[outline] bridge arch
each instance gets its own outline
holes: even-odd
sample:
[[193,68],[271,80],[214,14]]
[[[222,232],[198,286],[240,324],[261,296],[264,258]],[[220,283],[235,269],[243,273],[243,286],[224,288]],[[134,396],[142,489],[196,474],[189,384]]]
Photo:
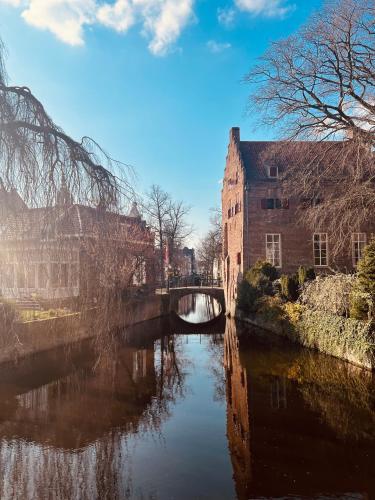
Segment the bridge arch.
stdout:
[[191,287],[177,288],[171,288],[169,291],[170,300],[169,303],[169,311],[177,314],[178,309],[178,305],[181,298],[187,295],[196,294],[200,294],[207,295],[216,299],[219,303],[224,314],[225,310],[225,301],[224,292],[223,288],[216,287],[190,286]]

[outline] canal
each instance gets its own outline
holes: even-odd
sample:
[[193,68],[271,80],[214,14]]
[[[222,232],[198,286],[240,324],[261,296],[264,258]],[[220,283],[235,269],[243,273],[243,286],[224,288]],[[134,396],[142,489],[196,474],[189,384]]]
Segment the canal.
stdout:
[[201,297],[181,302],[183,321],[177,318],[146,322],[119,334],[115,341],[98,355],[94,345],[88,342],[38,355],[14,365],[0,367],[0,499],[161,499],[334,498],[375,498],[375,386],[371,374],[333,358],[300,348],[262,332],[236,324],[222,317],[205,328],[195,325],[193,321],[204,314],[200,308],[213,311]]

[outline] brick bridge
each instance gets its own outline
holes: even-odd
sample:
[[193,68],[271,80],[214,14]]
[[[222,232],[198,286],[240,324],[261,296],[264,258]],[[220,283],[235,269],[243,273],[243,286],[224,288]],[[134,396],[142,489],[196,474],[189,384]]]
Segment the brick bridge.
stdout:
[[200,286],[187,286],[189,287],[169,288],[170,303],[169,307],[171,312],[172,311],[176,312],[178,308],[178,303],[181,298],[187,295],[194,294],[202,294],[210,296],[215,298],[220,304],[222,311],[225,312],[225,304],[224,289],[220,287]]

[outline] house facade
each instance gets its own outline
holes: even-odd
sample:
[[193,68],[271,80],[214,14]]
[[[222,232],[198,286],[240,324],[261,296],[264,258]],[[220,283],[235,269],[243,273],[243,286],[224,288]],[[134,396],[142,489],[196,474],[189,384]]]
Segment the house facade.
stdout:
[[[20,299],[30,297],[50,301],[80,298],[94,300],[104,289],[137,287],[145,285],[154,286],[154,237],[134,206],[127,216],[92,207],[77,204],[63,203],[49,208],[29,208],[24,204],[18,204],[15,210],[7,212],[2,219],[0,230],[0,294],[7,299]],[[0,200],[10,198],[4,190],[0,194]]]
[[314,267],[317,273],[329,272],[333,267],[348,271],[353,270],[375,228],[362,228],[361,232],[352,232],[352,245],[345,254],[333,259],[330,255],[330,235],[323,230],[317,234],[300,223],[300,215],[301,201],[287,196],[282,189],[282,183],[278,176],[288,167],[276,158],[269,162],[265,160],[268,151],[275,147],[275,142],[249,141],[241,141],[239,128],[231,128],[222,192],[223,236],[223,275],[228,311],[234,312],[237,287],[247,270],[259,260],[269,261],[282,273],[289,274],[297,271],[299,266]]

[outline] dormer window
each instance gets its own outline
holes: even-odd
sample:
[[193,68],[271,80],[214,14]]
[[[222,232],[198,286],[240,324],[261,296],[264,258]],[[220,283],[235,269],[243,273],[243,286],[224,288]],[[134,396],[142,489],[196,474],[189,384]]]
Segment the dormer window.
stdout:
[[269,166],[268,169],[268,177],[272,179],[277,179],[279,175],[279,171],[278,166]]

